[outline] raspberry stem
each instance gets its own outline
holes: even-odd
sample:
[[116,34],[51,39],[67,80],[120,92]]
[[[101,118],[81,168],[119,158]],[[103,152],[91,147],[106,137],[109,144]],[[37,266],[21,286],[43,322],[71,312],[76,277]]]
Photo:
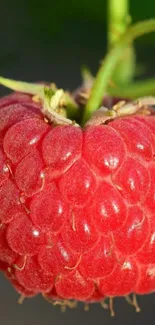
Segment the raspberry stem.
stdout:
[[109,47],[110,47],[117,43],[117,41],[121,38],[119,37],[125,33],[129,22],[130,22],[130,18],[128,13],[129,11],[129,4],[128,0],[108,0],[108,43]]
[[109,87],[108,92],[111,96],[122,98],[135,99],[139,97],[148,96],[154,96],[155,94],[155,79],[153,78],[151,79],[147,79],[144,81],[137,81],[128,85],[112,87]]
[[[108,21],[108,50],[109,50],[118,44],[116,43],[119,42],[120,38],[126,31],[131,21],[131,18],[129,14],[129,0],[108,0],[108,11],[107,15]],[[124,58],[123,58],[115,69],[113,75],[113,81],[117,82],[118,84],[122,84],[131,82],[133,78],[135,71],[135,52],[133,47],[132,44],[125,50],[124,54]]]
[[107,92],[108,85],[114,71],[114,70],[121,59],[123,54],[126,49],[136,38],[141,36],[147,33],[155,31],[155,19],[149,19],[151,20],[144,21],[137,23],[130,27],[129,28],[127,32],[122,36],[116,46],[112,49],[109,52],[104,59],[98,72],[92,88],[91,94],[86,106],[85,109],[82,123],[84,124],[90,117],[95,110],[98,109],[102,101],[103,95],[104,97],[106,90]]

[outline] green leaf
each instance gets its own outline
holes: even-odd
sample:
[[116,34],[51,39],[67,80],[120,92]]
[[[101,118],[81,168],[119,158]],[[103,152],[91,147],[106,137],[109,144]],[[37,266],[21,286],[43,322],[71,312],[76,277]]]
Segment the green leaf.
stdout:
[[18,81],[2,77],[1,75],[0,78],[0,84],[14,91],[21,92],[33,95],[40,94],[42,94],[43,96],[44,85],[41,84],[29,83],[21,81]]

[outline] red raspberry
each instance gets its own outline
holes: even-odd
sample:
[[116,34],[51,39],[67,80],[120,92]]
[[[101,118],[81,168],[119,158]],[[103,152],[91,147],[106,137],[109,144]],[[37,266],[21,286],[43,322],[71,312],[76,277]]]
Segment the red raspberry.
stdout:
[[135,116],[120,118],[103,125],[89,126],[84,129],[76,126],[58,126],[50,125],[41,112],[41,105],[34,102],[31,96],[17,93],[5,97],[0,100],[0,249],[0,267],[17,291],[24,296],[30,297],[40,293],[53,300],[61,300],[72,299],[87,302],[101,301],[108,296],[123,296],[132,293],[150,293],[155,291],[155,221],[154,217],[155,205],[155,116]]

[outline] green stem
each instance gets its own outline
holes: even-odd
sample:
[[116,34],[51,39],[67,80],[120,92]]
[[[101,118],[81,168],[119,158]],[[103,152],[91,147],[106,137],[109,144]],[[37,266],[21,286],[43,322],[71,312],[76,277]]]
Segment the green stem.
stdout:
[[135,40],[135,38],[139,37],[147,33],[155,31],[155,19],[152,19],[152,20],[140,22],[135,24],[129,28],[127,32],[122,36],[116,47],[115,47],[108,53],[103,62],[98,72],[95,80],[94,83],[91,94],[85,109],[83,119],[83,123],[88,120],[94,111],[98,108],[102,101],[102,99],[107,90],[109,82],[112,76],[114,70],[118,63],[121,59],[123,53],[127,46],[130,46],[130,43]]
[[[126,31],[128,27],[131,20],[131,18],[129,15],[129,0],[108,0],[108,16],[107,14],[108,20],[108,50],[109,50],[117,44],[122,36]],[[136,59],[135,52],[132,44],[124,51],[124,57],[123,55],[122,59],[116,67],[113,73],[112,77],[114,82],[118,84],[123,84],[128,83],[132,81],[135,73],[135,65]]]
[[133,83],[126,86],[109,88],[108,90],[108,94],[115,97],[124,98],[135,99],[139,97],[147,96],[151,96],[155,95],[155,80],[154,78],[143,81],[138,81]]
[[120,37],[121,36],[125,33],[130,19],[129,16],[129,1],[127,0],[108,0],[108,44],[108,48],[110,48],[114,46],[119,41]]

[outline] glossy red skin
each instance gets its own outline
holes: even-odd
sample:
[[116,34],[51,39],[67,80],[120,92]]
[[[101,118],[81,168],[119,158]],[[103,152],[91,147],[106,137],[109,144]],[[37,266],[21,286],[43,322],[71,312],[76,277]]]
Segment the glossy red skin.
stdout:
[[21,294],[29,297],[41,293],[54,300],[70,299],[91,302],[103,301],[106,296],[123,296],[132,293],[143,294],[155,292],[155,220],[154,214],[155,208],[155,117],[133,116],[119,119],[105,125],[88,127],[84,129],[73,126],[52,126],[45,121],[40,109],[40,105],[34,102],[30,96],[23,94],[13,94],[0,100],[0,253],[0,267],[17,291]]

